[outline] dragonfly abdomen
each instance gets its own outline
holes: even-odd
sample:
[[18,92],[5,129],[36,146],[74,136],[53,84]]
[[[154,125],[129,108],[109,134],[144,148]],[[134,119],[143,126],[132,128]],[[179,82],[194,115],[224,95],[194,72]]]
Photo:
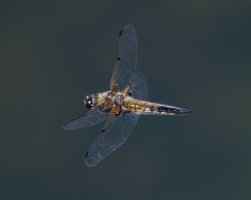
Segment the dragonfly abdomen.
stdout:
[[131,112],[142,113],[142,114],[153,113],[157,112],[158,104],[153,103],[144,101],[131,98],[124,100],[123,105],[123,106],[127,111]]
[[186,109],[180,108],[172,106],[155,103],[139,100],[131,98],[127,99],[125,99],[123,103],[123,107],[128,111],[130,112],[134,112],[144,114],[148,114],[167,115],[182,115],[191,113],[193,111]]

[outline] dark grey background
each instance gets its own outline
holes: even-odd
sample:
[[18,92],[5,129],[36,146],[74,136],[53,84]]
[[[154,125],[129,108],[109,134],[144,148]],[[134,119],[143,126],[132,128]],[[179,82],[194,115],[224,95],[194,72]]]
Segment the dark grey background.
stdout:
[[[251,50],[251,2],[246,0],[234,1],[206,0],[202,1],[155,1],[151,3],[147,1],[28,1],[1,1],[0,12],[0,70],[0,111],[1,128],[0,135],[0,198],[4,200],[11,199],[61,199],[149,199],[192,200],[231,199],[246,200],[251,198],[251,165],[250,152],[251,133],[250,118],[251,82],[250,78]],[[139,42],[139,69],[145,73],[149,86],[150,100],[194,109],[193,114],[185,117],[142,117],[126,144],[95,168],[87,168],[84,164],[84,154],[100,132],[102,125],[65,133],[61,128],[64,123],[83,111],[82,99],[87,94],[107,90],[117,51],[117,36],[121,27],[129,23],[135,24]]]

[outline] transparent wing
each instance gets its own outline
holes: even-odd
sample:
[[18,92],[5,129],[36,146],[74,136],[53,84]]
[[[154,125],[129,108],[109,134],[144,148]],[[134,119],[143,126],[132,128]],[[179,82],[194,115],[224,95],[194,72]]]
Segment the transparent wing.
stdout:
[[127,26],[123,27],[119,34],[119,39],[118,56],[115,65],[110,84],[110,89],[112,90],[114,84],[117,82],[120,88],[120,89],[124,89],[124,87],[128,84],[130,75],[132,72],[136,70],[137,60],[137,39],[136,32],[133,26],[131,25],[125,25]]
[[86,127],[93,126],[102,122],[107,118],[107,114],[103,113],[103,112],[98,110],[98,108],[95,108],[86,113],[77,117],[71,121],[65,124],[63,127],[64,130],[70,130],[82,128]]
[[143,100],[147,100],[148,98],[148,88],[146,80],[143,74],[143,73],[136,71],[132,73],[131,74],[129,78],[129,83],[131,87],[130,88],[129,92],[131,93],[132,97]]
[[[119,48],[118,57],[113,73],[111,80],[110,87],[112,90],[115,83],[117,83],[122,91],[126,86],[130,85],[130,89],[129,91],[135,99],[136,98],[146,100],[148,99],[148,90],[146,81],[144,75],[136,70],[137,60],[137,39],[135,30],[132,25],[126,25],[121,31],[119,35]],[[91,147],[89,149],[85,157],[85,162],[87,166],[91,167],[95,166],[104,159],[126,142],[126,141],[136,124],[139,118],[139,115],[132,113],[125,113],[118,116],[108,118],[102,131],[102,132]]]
[[106,125],[106,129],[104,133],[103,131],[96,140],[94,144],[91,146],[86,154],[85,158],[85,162],[88,167],[92,167],[95,166],[104,159],[126,142],[127,139],[137,122],[139,117],[140,116],[132,113],[127,113],[116,117],[109,121],[109,124]]

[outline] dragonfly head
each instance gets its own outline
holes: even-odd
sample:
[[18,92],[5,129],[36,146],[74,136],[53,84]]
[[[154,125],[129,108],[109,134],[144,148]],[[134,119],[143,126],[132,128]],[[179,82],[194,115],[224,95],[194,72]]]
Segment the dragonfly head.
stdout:
[[94,95],[87,95],[84,100],[84,105],[85,103],[86,108],[90,110],[95,104],[95,99]]

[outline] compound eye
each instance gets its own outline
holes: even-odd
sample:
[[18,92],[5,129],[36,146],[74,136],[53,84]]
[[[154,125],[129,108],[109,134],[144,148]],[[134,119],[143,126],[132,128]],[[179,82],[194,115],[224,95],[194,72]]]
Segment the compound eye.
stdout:
[[87,109],[91,109],[93,106],[93,102],[91,97],[87,96],[84,101],[85,105]]
[[87,104],[88,104],[92,105],[93,103],[91,98],[90,98],[88,99],[87,100]]

